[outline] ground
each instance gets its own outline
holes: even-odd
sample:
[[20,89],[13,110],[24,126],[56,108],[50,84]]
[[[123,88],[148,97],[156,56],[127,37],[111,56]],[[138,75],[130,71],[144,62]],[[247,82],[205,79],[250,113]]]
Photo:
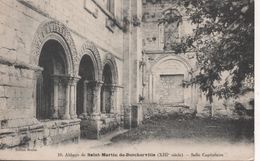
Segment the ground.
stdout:
[[182,139],[190,139],[194,142],[213,142],[226,141],[232,143],[236,143],[240,142],[251,143],[253,142],[254,130],[254,124],[253,120],[236,120],[224,119],[196,118],[181,116],[177,116],[159,117],[154,117],[151,119],[147,120],[140,126],[127,132],[114,137],[110,140],[114,143],[120,143],[124,142],[139,143],[143,141],[152,140]]
[[[34,159],[33,157],[35,154],[35,158],[39,157],[38,151],[42,159],[71,159],[75,160],[80,159],[86,160],[101,159],[109,160],[113,159],[128,160],[134,159],[145,160],[145,159],[160,160],[252,160],[254,155],[254,124],[253,120],[239,120],[217,119],[204,119],[191,116],[176,116],[162,117],[156,117],[146,120],[139,127],[128,130],[120,129],[119,130],[109,134],[99,140],[87,140],[82,138],[78,144],[62,144],[54,146],[50,146],[37,149],[38,152],[26,153],[30,159]],[[28,159],[25,155],[23,158]],[[9,160],[13,158],[5,158]]]

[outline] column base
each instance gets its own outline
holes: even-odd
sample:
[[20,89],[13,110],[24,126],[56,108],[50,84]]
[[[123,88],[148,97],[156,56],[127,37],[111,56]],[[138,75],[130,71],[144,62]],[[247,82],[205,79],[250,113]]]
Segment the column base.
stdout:
[[70,115],[68,114],[63,116],[62,115],[62,119],[66,120],[70,119]]
[[100,113],[94,113],[87,117],[81,119],[81,137],[83,138],[94,139],[98,139],[107,134],[119,128],[120,124],[120,123],[116,117],[116,114],[108,114],[104,115]]
[[88,117],[89,115],[87,113],[83,113],[79,115],[78,118],[83,119]]
[[58,113],[58,109],[57,111],[58,107],[56,106],[52,106],[52,110],[51,119],[58,119],[59,118]]
[[76,119],[77,117],[77,115],[71,115],[70,118],[72,119]]
[[58,119],[58,114],[53,114],[51,117],[51,119]]
[[101,113],[92,113],[91,116],[91,118],[96,119],[100,119],[101,117]]
[[100,114],[91,114],[90,116],[82,117],[81,120],[80,126],[81,132],[81,136],[82,138],[95,139],[99,139],[100,137],[99,131],[101,122],[100,119],[101,118]]

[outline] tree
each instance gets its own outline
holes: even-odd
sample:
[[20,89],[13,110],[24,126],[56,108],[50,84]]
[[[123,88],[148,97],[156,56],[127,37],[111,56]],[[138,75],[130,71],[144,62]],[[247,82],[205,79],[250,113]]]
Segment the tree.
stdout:
[[[254,0],[187,0],[176,0],[177,4],[181,7],[184,7],[190,22],[195,26],[193,34],[182,38],[181,41],[172,45],[172,49],[177,53],[185,53],[190,50],[195,51],[199,67],[199,73],[188,84],[195,83],[200,84],[200,89],[205,92],[208,99],[212,102],[213,95],[223,98],[235,97],[245,91],[254,90],[254,8]],[[161,23],[171,23],[175,20],[170,16],[162,18]],[[223,73],[228,73],[227,77],[223,77]]]

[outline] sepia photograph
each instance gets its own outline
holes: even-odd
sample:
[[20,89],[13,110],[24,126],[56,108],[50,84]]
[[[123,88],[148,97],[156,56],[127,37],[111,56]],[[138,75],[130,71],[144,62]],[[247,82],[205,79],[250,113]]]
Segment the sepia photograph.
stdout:
[[134,160],[241,161],[255,161],[255,92],[255,71],[255,0],[249,0],[0,0],[0,160]]

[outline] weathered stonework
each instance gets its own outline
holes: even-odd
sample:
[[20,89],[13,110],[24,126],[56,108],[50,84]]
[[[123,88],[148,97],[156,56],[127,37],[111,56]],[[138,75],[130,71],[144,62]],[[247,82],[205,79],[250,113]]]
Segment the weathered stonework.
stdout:
[[[18,146],[39,147],[44,145],[57,144],[63,142],[72,141],[77,142],[81,135],[90,138],[98,138],[122,126],[123,108],[123,63],[123,51],[129,50],[124,48],[123,39],[124,33],[120,24],[123,17],[122,11],[131,10],[127,2],[116,0],[115,14],[112,18],[105,8],[106,2],[92,4],[96,6],[98,15],[95,18],[86,8],[85,4],[74,1],[69,1],[65,3],[61,3],[57,1],[39,1],[11,0],[9,1],[0,1],[0,7],[3,12],[0,16],[1,26],[2,31],[0,37],[6,40],[0,42],[0,123],[1,148],[10,148]],[[76,113],[81,111],[81,104],[77,106],[79,94],[77,92],[77,85],[84,80],[88,88],[84,92],[86,96],[85,102],[88,107],[86,113]],[[110,106],[109,113],[101,113],[101,89],[103,85],[108,88],[106,100],[106,108]],[[109,71],[112,81],[103,82],[104,70],[105,65],[109,65]],[[111,19],[119,24],[108,29],[106,23],[107,19]],[[84,57],[82,70],[88,69],[85,74],[86,78],[79,76],[80,68],[80,64]],[[44,117],[38,117],[42,114],[40,108],[45,103],[49,103],[43,107],[46,111]],[[41,90],[45,89],[40,87],[47,87],[50,92],[44,93],[45,97],[41,97]],[[52,82],[43,86],[43,82]]]
[[175,105],[165,105],[153,103],[146,103],[142,105],[144,106],[143,107],[144,119],[149,119],[153,117],[166,117],[164,118],[170,117],[176,115],[191,115],[195,112],[194,109],[190,109],[188,106],[184,105],[179,105],[181,104]]
[[[130,0],[115,0],[115,10],[114,15],[106,9],[106,1],[95,1],[80,3],[74,0],[67,0],[65,4],[55,0],[44,1],[24,0],[0,1],[1,12],[0,17],[0,71],[0,148],[12,148],[18,146],[36,147],[70,141],[76,142],[81,138],[97,139],[121,126],[127,128],[135,127],[142,123],[143,118],[147,119],[157,115],[167,115],[175,113],[188,113],[206,116],[213,116],[235,115],[240,118],[240,113],[252,113],[252,105],[246,103],[254,96],[242,97],[236,100],[224,101],[217,101],[213,104],[209,104],[205,97],[200,91],[197,85],[187,87],[180,83],[191,80],[198,71],[195,54],[191,52],[177,55],[172,51],[164,50],[167,33],[167,25],[158,23],[158,19],[166,13],[167,9],[176,10],[182,15],[184,11],[169,0],[152,1]],[[184,21],[178,25],[174,24],[174,36],[177,42],[179,37],[193,31],[184,15]],[[237,115],[233,112],[235,108],[239,109]],[[95,6],[92,11],[88,4]],[[246,107],[246,111],[241,110],[241,106]],[[140,25],[139,19],[143,19]]]
[[[167,0],[154,1],[150,0],[144,0],[142,6],[143,10],[142,14],[143,52],[143,62],[145,62],[143,66],[143,81],[142,79],[143,90],[141,96],[143,99],[143,108],[144,118],[149,118],[155,115],[165,115],[179,111],[179,109],[186,109],[200,117],[218,117],[235,118],[242,117],[242,113],[247,113],[252,113],[253,105],[248,105],[251,97],[251,103],[253,96],[248,93],[240,97],[249,99],[233,99],[227,100],[215,98],[212,104],[210,104],[205,95],[200,90],[198,85],[194,84],[189,86],[185,86],[184,83],[195,77],[199,72],[199,68],[196,62],[195,53],[191,52],[177,54],[173,51],[171,51],[171,45],[179,41],[181,37],[192,33],[193,25],[188,20],[184,9],[178,6],[171,1]],[[160,23],[160,19],[168,15],[176,18],[172,24]],[[181,16],[182,21],[178,21]],[[246,114],[245,117],[251,117]],[[237,113],[241,113],[239,117]]]
[[120,118],[116,115],[118,114],[103,114],[99,115],[95,115],[89,116],[83,119],[82,120],[80,124],[81,124],[81,137],[91,139],[98,139],[104,135],[117,129],[120,125]]
[[[77,63],[79,66],[79,62],[82,57],[86,54],[90,56],[92,60],[92,61],[94,64],[94,66],[96,70],[95,76],[96,76],[95,80],[100,81],[102,80],[102,70],[103,68],[100,54],[99,54],[98,50],[94,44],[91,42],[87,41],[82,45],[81,50],[78,55],[77,61],[76,65]],[[77,70],[79,68],[78,66]]]
[[63,142],[72,141],[77,141],[80,139],[79,130],[79,126],[80,120],[69,120],[65,121],[61,120],[62,121],[58,121],[42,122],[41,124],[37,124],[29,126],[21,126],[16,128],[10,129],[1,129],[0,142],[1,142],[0,147],[1,149],[10,148],[21,147],[25,147],[32,148],[41,147],[45,145],[58,144]]
[[[43,22],[39,27],[36,32],[35,37],[32,44],[32,50],[31,52],[35,55],[35,59],[32,60],[31,63],[35,63],[38,62],[42,47],[46,41],[50,39],[54,39],[61,43],[63,47],[64,47],[68,54],[67,55],[68,61],[72,60],[71,61],[70,68],[73,68],[68,72],[72,75],[75,75],[76,71],[76,67],[74,70],[74,66],[77,66],[77,63],[81,60],[78,60],[78,56],[72,37],[69,31],[65,25],[57,21],[49,21],[47,22]],[[62,40],[64,39],[65,41]]]
[[107,64],[111,67],[112,71],[113,78],[112,82],[115,84],[119,83],[118,82],[118,69],[116,61],[114,56],[113,56],[109,53],[107,53],[103,62],[103,67]]

